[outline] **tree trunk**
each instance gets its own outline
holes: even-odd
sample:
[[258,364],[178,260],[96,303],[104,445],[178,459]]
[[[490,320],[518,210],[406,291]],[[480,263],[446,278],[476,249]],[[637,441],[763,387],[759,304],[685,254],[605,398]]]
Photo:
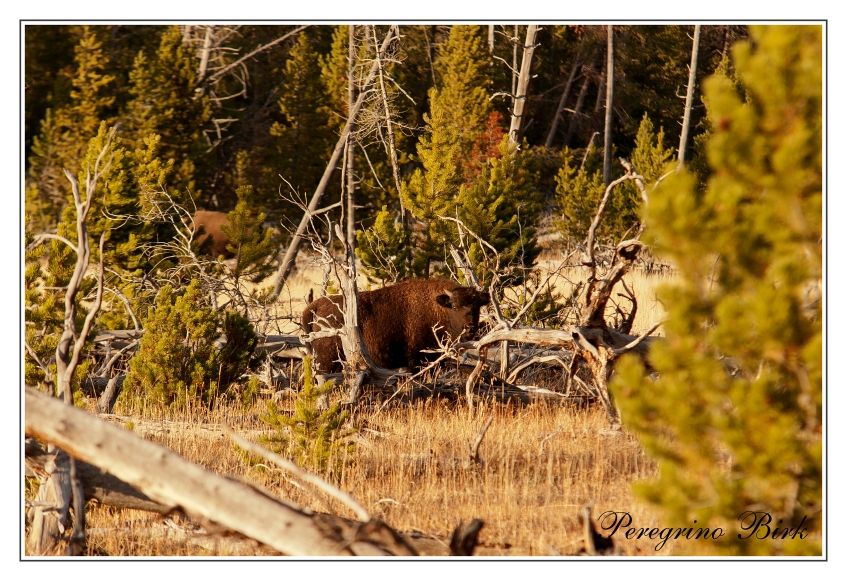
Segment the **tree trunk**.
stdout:
[[523,112],[525,108],[528,87],[530,79],[530,71],[535,45],[535,38],[537,30],[537,25],[528,25],[526,35],[519,77],[516,90],[513,110],[509,134],[509,138],[511,143],[516,146],[520,144],[521,136],[521,129],[523,125]]
[[572,116],[564,142],[566,146],[569,144],[579,122],[579,116],[586,97],[589,80],[589,75],[584,73],[584,78]]
[[555,116],[545,141],[545,148],[551,148],[555,135],[557,129],[561,119],[562,113],[568,97],[580,63],[579,55],[577,56],[567,82],[557,105]]
[[614,34],[613,25],[608,25],[607,44],[606,85],[606,99],[604,159],[604,168],[603,173],[604,183],[607,187],[611,183],[612,141],[612,123],[613,101],[613,82],[614,64],[613,57],[614,57],[613,44]]
[[203,47],[202,47],[197,79],[198,83],[202,83],[206,75],[211,47],[211,42],[213,26],[206,26],[204,41]]
[[35,506],[28,511],[32,524],[26,546],[28,554],[38,556],[56,554],[57,545],[67,523],[71,497],[71,481],[69,457],[51,444],[47,452],[51,457],[45,467],[45,474],[39,476],[39,490],[34,500]]
[[701,25],[697,24],[694,29],[694,34],[692,52],[688,83],[683,121],[678,154],[678,160],[681,166],[685,161],[685,152],[687,144],[690,127],[690,119],[695,85]]
[[[354,157],[355,146],[352,140],[348,139],[346,155],[347,166],[346,171],[347,180],[346,187],[347,237],[347,244],[354,248],[356,243],[355,230],[355,161]],[[355,25],[349,25],[348,72],[348,113],[353,110],[355,99],[355,89],[354,74],[356,57],[355,42]]]
[[[311,219],[311,215],[317,208],[346,145],[348,136],[368,92],[368,88],[373,82],[378,70],[378,63],[374,62],[370,70],[363,87],[352,109],[348,114],[348,120],[335,147],[331,158],[309,204],[308,209],[301,221],[280,264],[277,275],[277,279],[272,296],[278,297],[292,269],[306,229]],[[393,37],[393,28],[386,35],[380,50],[385,50]]]

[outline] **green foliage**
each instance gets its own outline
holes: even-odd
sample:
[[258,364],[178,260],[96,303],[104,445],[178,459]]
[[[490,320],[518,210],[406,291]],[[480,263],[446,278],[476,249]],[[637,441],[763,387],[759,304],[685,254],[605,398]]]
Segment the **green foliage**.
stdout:
[[283,72],[278,105],[282,120],[274,123],[270,129],[270,134],[276,138],[275,145],[278,161],[274,165],[274,173],[282,176],[298,191],[312,192],[317,187],[331,152],[332,133],[328,125],[330,117],[326,108],[318,105],[324,102],[324,90],[319,59],[308,33],[301,33],[291,51]]
[[247,384],[242,392],[241,397],[242,403],[245,408],[252,406],[258,397],[260,392],[260,382],[257,376],[253,375],[249,379]]
[[126,116],[128,140],[133,150],[145,147],[145,139],[152,134],[161,136],[160,148],[162,156],[174,162],[171,184],[175,192],[188,190],[196,197],[200,192],[197,179],[198,166],[204,166],[204,156],[207,146],[203,133],[204,126],[211,120],[211,109],[208,96],[197,94],[197,71],[199,62],[187,45],[183,44],[182,35],[179,26],[170,26],[162,35],[158,48],[154,51],[141,50],[136,57],[133,68],[129,74],[131,99],[126,106]]
[[115,77],[103,74],[107,61],[95,29],[85,26],[79,44],[74,48],[76,69],[70,76],[70,102],[54,110],[48,109],[45,117],[41,122],[39,135],[34,138],[26,184],[26,203],[38,230],[46,230],[55,226],[68,202],[68,181],[61,169],[66,168],[73,172],[81,167],[89,140],[96,135],[102,120],[111,121],[106,119],[107,111],[113,104],[114,98],[108,90]]
[[[580,167],[575,166],[574,154],[567,146],[562,153],[562,166],[556,177],[557,204],[560,215],[554,223],[555,228],[568,240],[579,242],[585,239],[588,230],[605,192],[602,170],[590,170],[586,162],[590,156],[598,157],[596,152],[590,144]],[[613,205],[607,210],[611,221],[616,214],[614,206],[615,199],[610,200]]]
[[363,271],[370,282],[380,282],[383,287],[388,282],[393,283],[406,278],[408,274],[407,266],[409,250],[401,224],[395,224],[392,213],[384,205],[377,215],[372,228],[359,230],[356,234],[357,240],[356,255],[362,263]]
[[[667,522],[686,526],[696,518],[698,525],[723,528],[728,533],[714,544],[684,546],[685,552],[700,548],[730,555],[819,555],[822,518],[822,243],[822,27],[793,25],[751,27],[752,42],[738,43],[732,53],[746,100],[726,76],[715,76],[703,82],[713,126],[707,149],[711,175],[704,190],[697,187],[693,175],[679,171],[660,184],[652,196],[647,213],[654,244],[678,269],[678,283],[659,294],[670,315],[665,325],[667,339],[651,348],[650,363],[659,376],[654,382],[644,378],[645,368],[635,359],[621,360],[613,387],[624,421],[659,463],[659,478],[636,486],[638,495],[662,508]],[[773,526],[797,527],[805,517],[806,539],[748,538],[737,522],[741,514],[751,510],[770,513]],[[737,370],[731,376],[725,368],[728,363]]]
[[319,398],[330,393],[333,387],[332,381],[328,381],[321,387],[315,385],[310,356],[303,359],[304,375],[303,389],[298,393],[293,417],[280,412],[273,401],[267,401],[268,413],[259,418],[274,428],[276,433],[270,436],[262,436],[259,441],[276,452],[293,458],[299,466],[312,471],[338,477],[346,455],[352,454],[355,449],[355,443],[345,439],[356,431],[351,428],[344,428],[350,413],[346,410],[341,410],[337,402],[322,412],[318,408]]
[[[526,272],[531,269],[541,251],[541,247],[537,244],[536,229],[543,206],[543,198],[535,186],[536,174],[533,157],[528,151],[528,147],[518,152],[509,142],[508,136],[503,136],[499,146],[499,155],[490,159],[475,182],[468,186],[462,185],[457,200],[459,218],[475,233],[494,247],[500,255],[500,269],[505,275],[503,281],[509,284],[520,284],[524,279]],[[468,237],[469,256],[479,281],[484,287],[490,283],[493,258],[489,249],[484,249],[477,240]]]
[[[579,242],[584,240],[605,192],[601,169],[592,170],[600,154],[590,146],[579,169],[574,166],[574,154],[566,147],[563,153],[563,163],[556,178],[557,185],[556,192],[560,218],[553,224],[566,239]],[[648,190],[663,175],[673,167],[673,149],[664,147],[664,131],[655,132],[653,124],[645,113],[640,125],[630,161],[637,172],[645,178],[644,183]],[[604,218],[597,233],[597,240],[603,243],[616,243],[639,222],[638,209],[641,203],[641,195],[633,181],[627,181],[614,189],[607,204]]]
[[430,114],[424,116],[428,132],[421,136],[417,148],[418,160],[423,166],[414,172],[403,186],[400,196],[404,205],[421,224],[413,241],[411,272],[418,276],[430,276],[430,262],[444,259],[446,245],[456,228],[442,220],[438,216],[454,216],[461,184],[476,176],[465,169],[480,138],[484,134],[491,109],[486,88],[487,80],[484,73],[489,59],[482,41],[481,27],[475,26],[454,26],[435,63],[435,70],[442,76],[439,88],[430,90]]
[[439,109],[444,115],[443,119],[436,123],[426,122],[433,128],[439,125],[446,125],[455,135],[455,140],[458,144],[458,154],[462,160],[471,158],[474,145],[484,130],[491,108],[489,98],[487,74],[490,60],[485,41],[486,34],[481,26],[456,25],[452,27],[446,43],[442,46],[434,65],[436,73],[439,77],[438,90],[430,93],[431,110]]
[[[130,361],[122,395],[149,403],[182,406],[193,404],[196,400],[211,405],[217,395],[223,393],[232,381],[236,380],[245,370],[258,340],[248,320],[234,313],[219,313],[205,307],[199,283],[192,280],[181,295],[169,286],[162,287],[156,298],[156,306],[144,323],[145,333],[140,342],[139,350]],[[219,327],[223,328],[226,338],[226,344],[219,350],[216,343],[220,336]]]
[[251,186],[241,186],[237,191],[238,202],[234,210],[227,214],[227,223],[220,228],[230,239],[227,249],[235,254],[235,265],[229,270],[236,280],[245,279],[253,283],[258,283],[274,272],[273,260],[277,255],[279,247],[273,237],[273,230],[269,228],[261,228],[266,216],[263,210],[255,207],[253,201],[253,190]]

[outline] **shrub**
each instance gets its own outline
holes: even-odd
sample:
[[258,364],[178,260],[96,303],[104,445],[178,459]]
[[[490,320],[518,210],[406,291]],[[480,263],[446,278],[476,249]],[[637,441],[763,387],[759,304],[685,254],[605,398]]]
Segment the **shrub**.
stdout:
[[[182,406],[198,400],[208,405],[246,370],[258,340],[248,320],[234,313],[220,313],[204,306],[199,283],[195,279],[179,294],[169,285],[162,288],[156,298],[156,305],[144,323],[145,333],[140,342],[139,350],[129,362],[129,370],[124,385],[124,393],[131,397],[156,403]],[[227,341],[220,350],[216,344],[221,335],[221,326],[225,330]]]

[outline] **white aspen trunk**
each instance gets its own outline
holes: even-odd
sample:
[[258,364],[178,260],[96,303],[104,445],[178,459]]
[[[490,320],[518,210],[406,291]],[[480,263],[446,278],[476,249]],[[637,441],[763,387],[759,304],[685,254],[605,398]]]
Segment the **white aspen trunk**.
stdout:
[[526,35],[519,78],[517,85],[516,94],[513,90],[515,97],[513,110],[509,133],[509,139],[512,144],[517,146],[520,142],[523,113],[527,96],[527,91],[530,79],[530,73],[532,58],[535,46],[535,38],[537,30],[537,25],[528,25]]
[[609,25],[607,39],[606,92],[606,99],[604,159],[604,183],[607,187],[611,181],[612,141],[612,123],[613,101],[613,75],[614,71],[613,60],[614,31],[612,25]]
[[694,32],[692,52],[685,106],[683,122],[678,153],[678,160],[681,166],[685,161],[685,152],[689,135],[691,111],[696,78],[697,63],[699,50],[699,44],[701,25],[695,25]]
[[213,26],[206,26],[204,42],[201,52],[200,63],[198,69],[198,82],[202,81],[206,75],[211,47],[211,42]]

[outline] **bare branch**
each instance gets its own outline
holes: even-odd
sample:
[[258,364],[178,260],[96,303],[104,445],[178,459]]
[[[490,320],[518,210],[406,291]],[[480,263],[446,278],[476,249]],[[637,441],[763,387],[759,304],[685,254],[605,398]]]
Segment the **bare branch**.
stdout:
[[612,350],[615,355],[621,355],[630,351],[636,347],[660,326],[664,323],[664,319],[655,323],[646,331],[640,335],[634,340],[623,347]]
[[306,24],[305,26],[301,26],[287,33],[281,37],[257,48],[240,59],[218,71],[209,77],[207,84],[211,84],[217,81],[226,73],[250,58],[263,51],[284,41],[293,35],[309,27]]
[[45,233],[36,234],[32,243],[26,247],[25,251],[29,252],[48,239],[56,239],[66,244],[74,253],[78,252],[77,246],[63,236],[57,234]]

